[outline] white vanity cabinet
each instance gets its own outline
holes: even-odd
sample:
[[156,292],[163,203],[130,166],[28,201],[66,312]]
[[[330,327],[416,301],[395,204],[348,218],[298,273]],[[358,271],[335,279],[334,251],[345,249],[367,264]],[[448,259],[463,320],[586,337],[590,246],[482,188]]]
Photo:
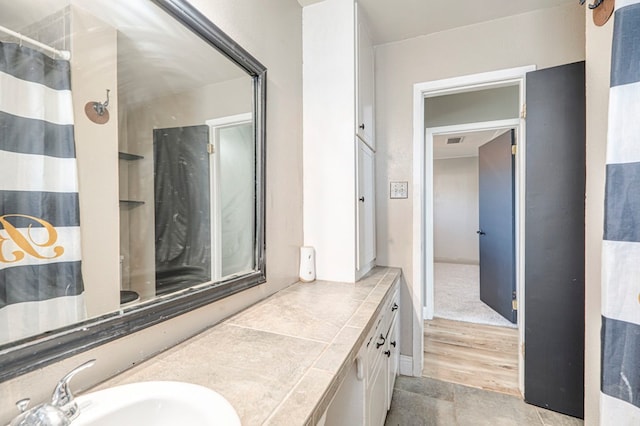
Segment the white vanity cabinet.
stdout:
[[357,357],[335,395],[323,417],[324,425],[329,426],[383,426],[390,406],[395,380],[398,374],[399,352],[399,288],[396,284],[385,301],[380,312],[374,321],[372,329],[367,335]]
[[303,140],[304,246],[314,246],[316,254],[316,277],[322,280],[354,282],[366,274],[375,264],[375,192],[374,51],[365,20],[354,0],[326,0],[303,7]]
[[378,426],[383,425],[391,402],[395,380],[398,374],[399,352],[399,322],[398,318],[399,302],[399,294],[397,286],[385,304],[372,334],[366,339],[366,357],[365,362],[367,373],[365,408],[365,425]]

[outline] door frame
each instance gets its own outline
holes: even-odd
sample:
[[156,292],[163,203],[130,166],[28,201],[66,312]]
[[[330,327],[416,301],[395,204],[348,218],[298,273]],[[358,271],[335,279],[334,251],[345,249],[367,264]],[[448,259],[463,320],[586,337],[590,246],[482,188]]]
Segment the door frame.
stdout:
[[[219,155],[210,155],[209,169],[210,173],[210,191],[211,237],[211,250],[212,256],[211,263],[212,267],[211,274],[213,280],[222,279],[221,243],[222,235],[220,192],[219,184],[220,182],[220,160]],[[236,126],[243,124],[252,123],[253,114],[249,112],[206,120],[205,123],[209,128],[209,142],[214,148],[214,154],[219,153],[217,135],[219,129]]]
[[[416,320],[413,327],[413,376],[421,376],[424,353],[424,321],[427,312],[425,301],[432,304],[429,312],[433,313],[433,297],[427,298],[427,285],[433,292],[433,237],[426,238],[427,234],[433,236],[433,170],[432,135],[428,141],[424,118],[424,102],[426,98],[515,85],[519,85],[520,105],[525,106],[525,88],[524,81],[527,72],[536,71],[536,65],[527,66],[413,84],[413,188],[414,200],[413,204],[412,293],[412,302]],[[525,111],[523,107],[520,118],[509,120],[517,125],[506,124],[517,129],[516,178],[516,283],[518,304],[519,344],[519,388],[522,393],[524,389],[524,360],[523,353],[525,312],[524,299],[524,218],[525,160]],[[478,123],[472,123],[470,129],[478,129]]]

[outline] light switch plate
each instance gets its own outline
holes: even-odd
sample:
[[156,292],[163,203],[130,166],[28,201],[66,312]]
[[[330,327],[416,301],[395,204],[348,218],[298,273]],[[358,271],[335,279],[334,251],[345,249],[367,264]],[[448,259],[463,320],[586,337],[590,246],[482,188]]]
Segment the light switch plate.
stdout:
[[390,199],[404,199],[408,198],[408,184],[407,180],[402,182],[390,182]]

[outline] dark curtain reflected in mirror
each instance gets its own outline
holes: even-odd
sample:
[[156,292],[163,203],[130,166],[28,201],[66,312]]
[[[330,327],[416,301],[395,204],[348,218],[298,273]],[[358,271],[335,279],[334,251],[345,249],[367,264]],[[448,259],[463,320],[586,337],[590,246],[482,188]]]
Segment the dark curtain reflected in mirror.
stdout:
[[203,125],[153,130],[155,218],[156,295],[162,295],[211,280],[211,266],[210,171],[208,146],[209,138],[209,127]]

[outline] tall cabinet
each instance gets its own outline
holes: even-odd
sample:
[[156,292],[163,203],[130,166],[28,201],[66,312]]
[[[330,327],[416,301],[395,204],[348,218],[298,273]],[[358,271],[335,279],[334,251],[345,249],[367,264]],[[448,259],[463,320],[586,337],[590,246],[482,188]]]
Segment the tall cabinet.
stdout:
[[303,137],[304,244],[316,249],[316,274],[318,279],[351,282],[357,281],[375,265],[375,188],[374,55],[372,43],[365,17],[354,0],[326,0],[304,7],[303,12]]

